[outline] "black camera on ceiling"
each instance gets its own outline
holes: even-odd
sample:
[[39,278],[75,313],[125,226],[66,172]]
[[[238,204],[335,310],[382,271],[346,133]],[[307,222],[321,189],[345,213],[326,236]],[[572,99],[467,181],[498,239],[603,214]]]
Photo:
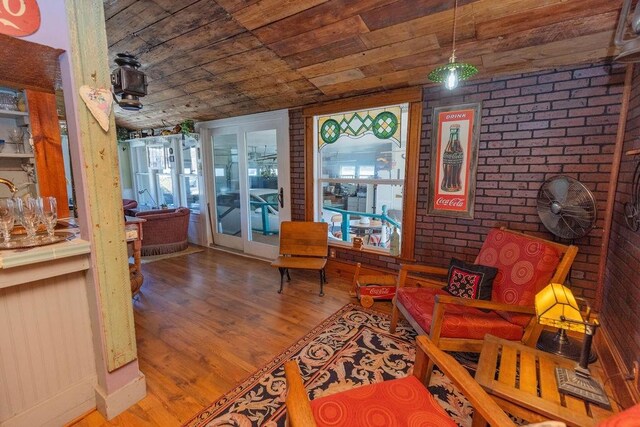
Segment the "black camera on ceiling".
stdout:
[[133,54],[126,53],[118,53],[115,62],[119,67],[112,72],[111,79],[115,95],[120,95],[120,100],[116,100],[122,109],[136,111],[140,110],[143,106],[139,99],[147,94],[147,79],[145,73],[137,69],[142,65]]

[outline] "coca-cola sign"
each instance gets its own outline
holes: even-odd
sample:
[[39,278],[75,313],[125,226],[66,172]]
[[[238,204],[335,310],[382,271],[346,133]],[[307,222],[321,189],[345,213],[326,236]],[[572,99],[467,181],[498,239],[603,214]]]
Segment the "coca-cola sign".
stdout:
[[372,285],[368,286],[364,286],[359,288],[361,296],[365,296],[366,295],[374,297],[376,299],[391,299],[395,294],[395,286],[383,286]]
[[475,192],[475,176],[479,135],[480,103],[446,107],[435,107],[433,114],[433,133],[430,181],[429,213],[435,215],[473,218],[473,203]]
[[39,7],[36,0],[0,0],[0,33],[18,37],[30,35],[37,31],[40,26],[41,19]]

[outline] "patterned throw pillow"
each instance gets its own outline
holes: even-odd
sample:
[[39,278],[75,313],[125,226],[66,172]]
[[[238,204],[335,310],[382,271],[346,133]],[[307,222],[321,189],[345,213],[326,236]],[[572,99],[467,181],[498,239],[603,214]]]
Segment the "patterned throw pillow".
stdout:
[[472,264],[458,259],[452,258],[450,263],[447,284],[443,289],[452,295],[459,297],[472,299],[491,300],[493,281],[498,272],[498,269],[488,266]]

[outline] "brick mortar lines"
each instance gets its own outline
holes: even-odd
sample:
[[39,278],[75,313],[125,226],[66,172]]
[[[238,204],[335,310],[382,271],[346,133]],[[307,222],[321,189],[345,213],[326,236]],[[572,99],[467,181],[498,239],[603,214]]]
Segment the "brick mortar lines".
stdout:
[[[545,179],[558,174],[566,174],[582,182],[594,193],[598,208],[598,222],[590,234],[574,243],[581,248],[572,271],[571,284],[577,295],[591,298],[595,296],[597,266],[610,168],[617,127],[625,68],[606,64],[568,67],[562,69],[468,82],[452,93],[434,85],[423,89],[423,127],[420,147],[417,210],[416,245],[415,249],[417,262],[447,266],[451,257],[473,261],[490,227],[502,226],[553,239],[538,218],[536,207],[537,191]],[[476,189],[475,219],[469,220],[430,216],[426,214],[429,183],[431,124],[433,107],[479,101],[483,102]],[[388,257],[354,254],[338,251],[338,258],[368,263],[377,258],[376,266],[396,269],[398,265]],[[304,138],[297,127],[292,139],[292,157],[295,144],[304,145]],[[304,197],[304,185],[298,185],[295,197]],[[292,185],[294,173],[303,182],[304,173],[292,170]],[[303,150],[297,150],[295,156],[303,156]],[[305,162],[297,157],[291,162]],[[300,113],[292,112],[292,119]]]

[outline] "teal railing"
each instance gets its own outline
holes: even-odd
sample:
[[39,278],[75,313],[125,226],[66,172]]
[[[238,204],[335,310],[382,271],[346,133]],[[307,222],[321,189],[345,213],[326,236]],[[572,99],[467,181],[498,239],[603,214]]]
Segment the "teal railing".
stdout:
[[329,211],[338,213],[342,215],[341,226],[342,240],[347,242],[350,241],[349,231],[351,215],[356,215],[360,217],[367,217],[380,220],[388,223],[396,227],[400,232],[401,228],[401,224],[388,216],[387,215],[387,209],[386,205],[382,205],[382,214],[365,213],[356,211],[351,211],[327,206],[323,206],[323,209]]
[[272,206],[277,210],[278,203],[261,202],[255,201],[250,201],[252,212],[257,208],[255,207],[260,207],[261,210],[262,228],[254,228],[252,223],[252,230],[260,232],[264,235],[278,234],[278,231],[271,231],[270,227],[269,216],[268,218],[269,213],[268,206]]

